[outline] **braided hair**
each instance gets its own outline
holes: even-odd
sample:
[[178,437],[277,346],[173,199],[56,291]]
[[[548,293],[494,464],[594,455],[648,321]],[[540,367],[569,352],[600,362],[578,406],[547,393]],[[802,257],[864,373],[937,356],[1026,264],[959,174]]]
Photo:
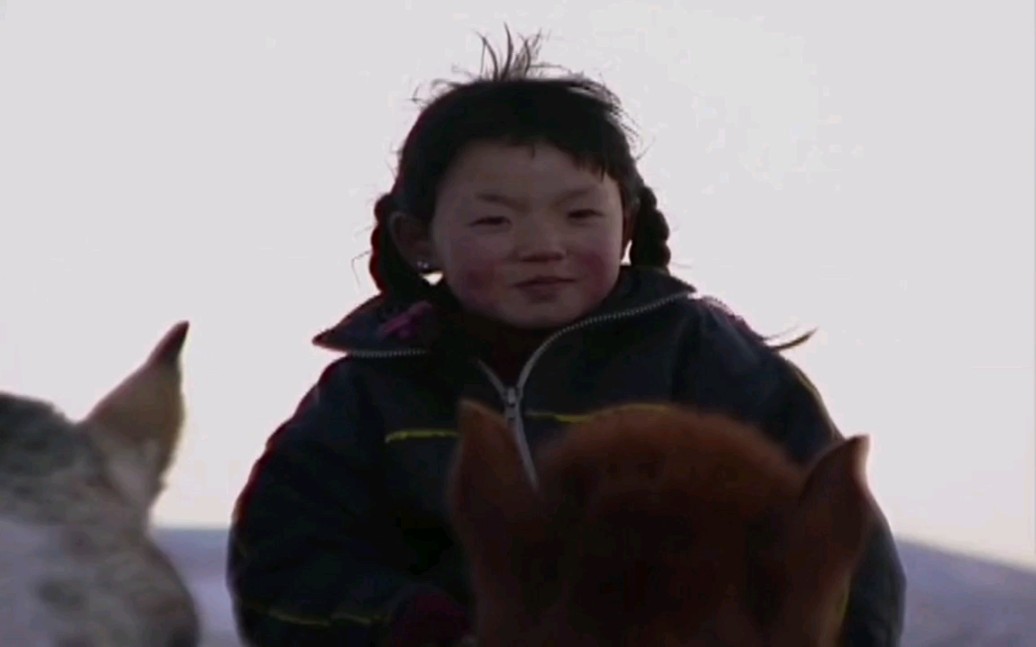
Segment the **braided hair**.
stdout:
[[523,38],[517,45],[508,31],[505,51],[500,56],[483,37],[483,71],[463,82],[439,82],[440,92],[424,105],[399,152],[396,179],[391,191],[381,196],[374,205],[375,225],[371,235],[370,273],[380,293],[401,300],[425,299],[431,289],[422,272],[407,262],[390,233],[392,215],[399,211],[428,224],[432,218],[438,186],[450,165],[467,145],[479,141],[500,141],[517,145],[547,143],[567,153],[580,165],[611,177],[618,184],[623,207],[634,219],[629,251],[631,264],[667,271],[671,255],[668,245],[669,229],[665,216],[658,209],[656,195],[641,179],[630,144],[632,134],[616,96],[606,86],[569,72],[553,78],[540,73],[553,67],[537,62],[541,36]]
[[670,232],[667,220],[657,207],[657,199],[653,191],[648,186],[641,186],[634,215],[634,226],[630,249],[630,260],[632,265],[667,270],[672,255],[667,244]]

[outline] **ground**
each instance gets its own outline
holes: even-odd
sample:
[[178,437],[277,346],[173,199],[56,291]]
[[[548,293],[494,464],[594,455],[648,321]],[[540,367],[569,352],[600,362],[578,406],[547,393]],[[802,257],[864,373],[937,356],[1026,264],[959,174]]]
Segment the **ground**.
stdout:
[[[908,578],[907,624],[902,647],[974,647],[1036,647],[1036,571],[1008,567],[992,562],[954,554],[907,541],[900,541],[899,546]],[[241,643],[237,640],[224,578],[226,531],[221,529],[163,529],[156,531],[157,538],[186,577],[198,603],[205,630],[204,647],[240,647]]]

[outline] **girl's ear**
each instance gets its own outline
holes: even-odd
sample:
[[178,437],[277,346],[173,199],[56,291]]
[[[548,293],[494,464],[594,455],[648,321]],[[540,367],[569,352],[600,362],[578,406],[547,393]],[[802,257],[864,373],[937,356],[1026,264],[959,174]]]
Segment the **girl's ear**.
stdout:
[[624,211],[622,231],[622,243],[620,251],[620,258],[625,259],[630,246],[635,228],[637,213],[629,208]]
[[432,244],[430,226],[422,220],[401,211],[396,211],[389,218],[388,225],[392,239],[403,258],[414,268],[423,273],[436,269],[436,262],[434,248]]

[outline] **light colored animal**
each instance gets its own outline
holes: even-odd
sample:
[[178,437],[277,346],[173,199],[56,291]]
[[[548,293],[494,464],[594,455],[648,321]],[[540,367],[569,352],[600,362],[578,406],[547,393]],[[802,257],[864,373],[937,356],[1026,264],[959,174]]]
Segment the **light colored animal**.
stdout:
[[449,492],[454,527],[470,561],[479,647],[731,646],[744,647],[829,647],[835,645],[849,582],[875,517],[862,470],[868,441],[863,436],[838,443],[807,469],[798,467],[756,430],[727,418],[664,406],[612,408],[576,425],[539,456],[537,488],[525,472],[513,436],[502,418],[476,404],[463,404],[460,413],[461,438]]
[[193,647],[199,643],[199,623],[191,597],[179,575],[149,537],[149,514],[176,449],[184,416],[179,359],[189,326],[182,322],[167,333],[144,364],[109,394],[80,422],[69,421],[44,402],[0,393],[0,645],[14,647]]

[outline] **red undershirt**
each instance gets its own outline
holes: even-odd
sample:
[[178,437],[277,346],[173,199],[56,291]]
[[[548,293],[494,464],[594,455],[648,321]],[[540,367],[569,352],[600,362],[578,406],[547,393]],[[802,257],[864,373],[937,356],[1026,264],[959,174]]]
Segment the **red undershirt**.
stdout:
[[540,345],[553,331],[549,329],[543,330],[533,330],[517,328],[482,316],[458,310],[451,312],[447,318],[448,323],[457,327],[457,332],[472,343],[475,356],[483,361],[507,384],[515,384],[525,363]]

